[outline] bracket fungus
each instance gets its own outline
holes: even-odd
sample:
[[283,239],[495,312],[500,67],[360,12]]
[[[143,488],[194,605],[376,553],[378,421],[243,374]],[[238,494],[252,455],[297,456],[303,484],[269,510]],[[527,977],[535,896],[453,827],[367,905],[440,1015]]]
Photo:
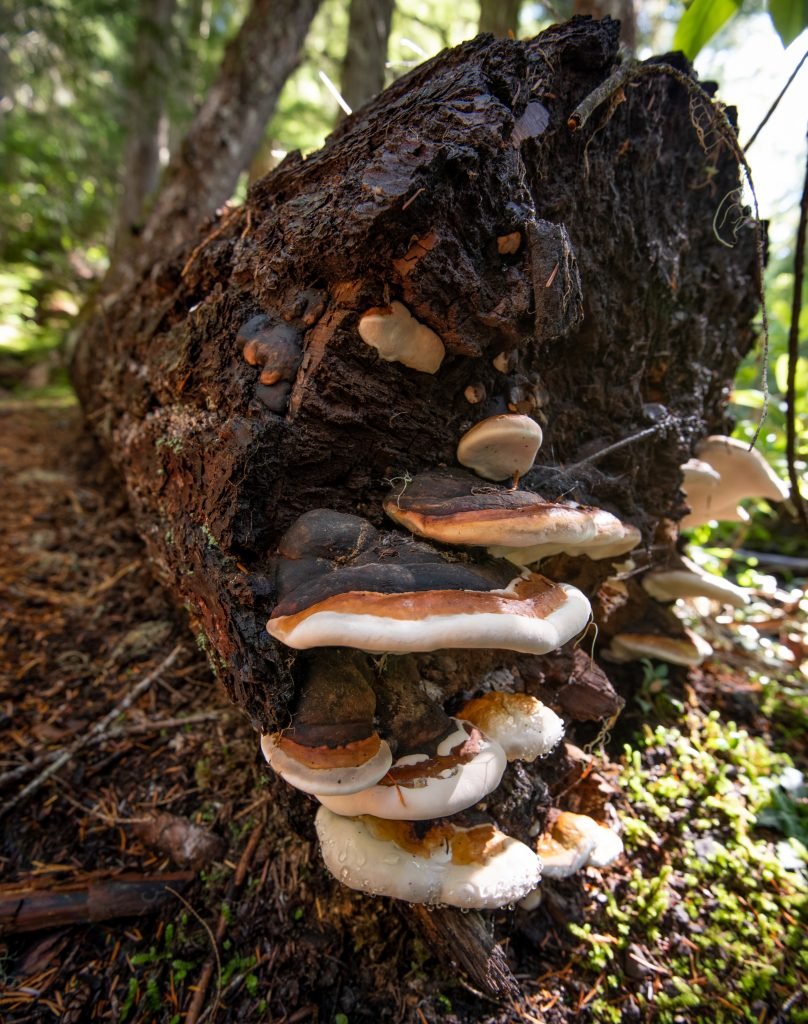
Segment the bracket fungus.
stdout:
[[[512,565],[504,561],[461,562],[398,535],[380,535],[360,518],[316,509],[300,518],[280,542],[277,570],[279,600],[266,626],[270,635],[290,647],[301,650],[327,646],[347,646],[374,653],[413,653],[449,648],[495,648],[535,654],[555,650],[584,629],[592,612],[587,598],[574,587],[525,571],[514,577]],[[325,521],[334,529],[330,536],[322,536]]]
[[398,758],[383,778],[373,786],[357,792],[337,795],[315,794],[324,806],[336,813],[347,816],[367,814],[387,820],[421,821],[449,816],[475,805],[499,785],[506,766],[506,756],[501,746],[468,722],[453,721],[453,730],[430,750],[407,754]]
[[480,477],[490,480],[499,481],[511,478],[517,480],[532,467],[543,439],[541,427],[528,416],[519,414],[502,414],[484,419],[473,426],[462,437],[457,448],[457,459],[460,464],[472,470]]
[[749,596],[743,588],[723,578],[707,572],[688,559],[681,557],[673,568],[654,569],[644,575],[641,582],[646,592],[657,601],[664,602],[674,601],[680,598],[705,597],[738,608],[744,607],[749,601]]
[[496,740],[503,749],[508,761],[518,760],[533,761],[548,754],[564,737],[564,725],[562,719],[553,711],[536,698],[526,694],[491,691],[466,703],[457,713],[457,717],[474,724],[490,738]]
[[445,821],[424,827],[408,822],[391,822],[369,816],[351,818],[340,816],[321,806],[317,813],[315,823],[326,867],[342,884],[369,894],[388,896],[414,903],[441,904],[470,909],[496,909],[521,899],[538,885],[541,875],[541,860],[529,847],[488,824],[464,828]]
[[236,341],[242,345],[242,355],[247,363],[261,368],[256,394],[272,411],[280,413],[285,410],[291,387],[302,359],[302,341],[296,329],[290,325],[279,321],[273,322],[268,316],[258,315],[245,323],[239,331]]
[[714,652],[711,645],[697,634],[685,628],[682,635],[676,636],[638,630],[621,632],[612,637],[609,647],[605,649],[604,654],[609,660],[618,663],[637,661],[647,658],[685,667],[694,667],[699,665]]
[[624,554],[639,543],[641,535],[637,528],[620,520],[604,509],[547,501],[533,492],[510,489],[496,484],[482,485],[472,475],[461,470],[450,469],[417,474],[400,493],[387,498],[383,505],[388,516],[417,535],[446,544],[487,547],[494,557],[502,557],[522,567],[561,552],[576,555],[585,554],[595,560]]
[[408,367],[426,373],[433,374],[437,372],[445,356],[445,345],[436,333],[413,317],[409,310],[400,301],[394,301],[388,306],[371,308],[359,320],[358,332],[364,342],[377,350],[381,359],[388,362],[399,362]]

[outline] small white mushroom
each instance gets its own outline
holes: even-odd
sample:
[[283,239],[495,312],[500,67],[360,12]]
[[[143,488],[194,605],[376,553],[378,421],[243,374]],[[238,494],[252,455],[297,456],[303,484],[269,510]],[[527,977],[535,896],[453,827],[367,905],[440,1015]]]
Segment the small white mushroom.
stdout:
[[695,446],[698,457],[708,463],[721,477],[721,491],[734,491],[738,499],[745,497],[761,497],[779,501],[785,500],[789,494],[789,487],[775,472],[757,449],[749,448],[747,443],[736,438],[721,436],[709,436]]
[[646,658],[687,667],[696,667],[713,654],[712,646],[705,640],[689,630],[685,630],[686,636],[676,637],[653,633],[623,632],[614,636],[609,646],[604,652],[608,660],[619,663],[642,660]]
[[603,867],[613,862],[623,851],[623,842],[614,830],[597,822],[588,816],[561,811],[551,824],[550,828],[539,837],[536,844],[536,851],[542,862],[544,876],[550,878],[565,878],[588,866]]
[[359,792],[344,791],[338,795],[316,794],[322,804],[335,813],[347,816],[366,814],[389,820],[429,820],[454,814],[475,804],[499,785],[506,766],[505,753],[498,743],[484,735],[470,723],[456,721],[457,728],[438,745],[436,757],[417,753],[403,756],[395,761],[387,774],[375,784]]
[[[778,477],[761,454],[739,439],[715,435],[703,439],[696,447],[697,460],[691,460],[682,467],[684,478],[683,487],[692,510],[680,523],[684,529],[714,520],[749,521],[748,513],[737,504],[741,499],[758,497],[779,501],[785,500],[789,494],[788,485]],[[711,483],[702,467],[706,464],[721,478],[718,484]]]
[[482,420],[465,433],[458,444],[457,457],[459,463],[473,470],[478,476],[495,481],[518,477],[525,474],[532,466],[542,442],[542,430],[536,422],[526,415],[512,414],[503,414]]
[[706,572],[690,560],[683,558],[678,568],[654,570],[645,574],[642,580],[643,587],[650,596],[661,602],[674,601],[678,599],[703,596],[739,608],[749,603],[749,596],[744,589],[722,578]]
[[445,348],[441,339],[435,332],[415,319],[407,308],[401,302],[393,301],[388,307],[377,307],[367,311],[360,319],[358,329],[360,336],[365,343],[376,349],[383,360],[390,362],[398,362],[413,369],[432,374],[436,373],[445,355]]
[[541,875],[541,861],[529,847],[489,825],[462,828],[445,821],[434,825],[424,834],[417,833],[410,822],[385,821],[371,816],[342,817],[321,806],[316,816],[315,823],[325,865],[336,878],[348,887],[373,895],[382,895],[420,904],[442,904],[471,909],[496,909],[522,899],[538,885]]

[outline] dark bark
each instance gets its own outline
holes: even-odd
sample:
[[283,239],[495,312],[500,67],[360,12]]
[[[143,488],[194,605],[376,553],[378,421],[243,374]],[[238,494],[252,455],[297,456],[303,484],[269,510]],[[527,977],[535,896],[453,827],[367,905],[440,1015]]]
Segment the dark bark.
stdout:
[[431,947],[443,950],[445,959],[462,969],[474,983],[485,991],[503,999],[514,999],[519,997],[519,986],[508,965],[501,947],[496,944],[481,915],[475,912],[464,916],[449,908],[434,908],[417,905],[406,909],[406,917],[415,923],[416,928]]
[[507,38],[509,34],[518,35],[519,14],[523,0],[481,0],[480,8],[479,31],[483,33],[489,32],[500,38]]
[[[158,576],[188,609],[215,668],[236,703],[265,731],[284,725],[304,661],[269,638],[264,625],[277,600],[271,558],[281,534],[302,512],[319,507],[361,514],[380,527],[391,478],[453,463],[460,434],[484,416],[524,401],[546,431],[537,466],[519,485],[606,508],[643,530],[641,558],[653,563],[660,524],[683,513],[680,466],[703,435],[724,430],[727,392],[738,362],[752,345],[757,275],[753,232],[745,228],[733,250],[718,243],[711,227],[718,204],[738,183],[738,165],[712,126],[709,101],[694,98],[668,73],[644,74],[607,99],[580,131],[570,132],[568,116],[616,68],[617,23],[577,19],[526,43],[480,37],[421,66],[341,125],[323,150],[304,161],[294,155],[252,189],[245,207],[229,211],[204,235],[156,259],[135,284],[87,321],[76,355],[74,377],[91,425],[125,476],[131,503]],[[434,376],[380,360],[356,333],[359,315],[396,298],[443,339],[448,355]],[[448,710],[493,671],[508,671],[519,687],[565,692],[560,672],[505,652],[450,652],[417,657],[420,677],[443,688]],[[297,332],[304,354],[291,379],[267,385],[243,355],[242,327],[261,314],[267,334]],[[518,773],[518,801],[505,786],[487,801],[489,811],[526,840],[530,823],[517,807],[540,811],[550,801],[544,766]],[[610,570],[610,563],[560,557],[553,564],[593,594]],[[579,677],[570,658],[577,695],[600,681]],[[444,951],[452,944],[451,929],[440,927]],[[492,364],[505,351],[505,371]]]
[[179,149],[167,169],[166,178],[144,227],[141,254],[146,260],[187,240],[204,220],[232,196],[240,172],[247,167],[259,144],[285,82],[300,62],[303,42],[321,0],[254,0],[240,30],[227,47],[219,75],[207,95]]
[[395,0],[351,0],[347,47],[341,75],[341,94],[350,108],[356,110],[384,88],[387,49]]
[[122,259],[133,243],[141,225],[146,202],[157,187],[160,168],[160,141],[161,123],[164,116],[168,85],[171,80],[171,23],[177,0],[141,0],[139,7],[133,61],[128,84],[126,101],[128,134],[121,185],[121,195],[113,251],[113,260]]

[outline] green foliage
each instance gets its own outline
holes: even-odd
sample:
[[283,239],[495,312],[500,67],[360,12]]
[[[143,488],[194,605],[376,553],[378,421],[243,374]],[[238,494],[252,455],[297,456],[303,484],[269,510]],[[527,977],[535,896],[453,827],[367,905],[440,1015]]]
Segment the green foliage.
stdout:
[[129,958],[130,965],[135,971],[128,983],[126,996],[122,1004],[118,1018],[120,1022],[126,1021],[134,1009],[144,1004],[154,1013],[163,1006],[163,992],[167,990],[173,991],[184,983],[190,974],[199,969],[198,960],[186,959],[179,955],[178,947],[189,945],[185,933],[188,922],[187,914],[183,914],[177,927],[172,923],[167,924],[159,944],[150,946],[148,950],[135,954]]
[[[808,912],[808,885],[799,872],[786,869],[774,846],[757,832],[761,825],[790,831],[792,857],[806,859],[808,852],[799,838],[805,827],[804,812],[777,783],[790,768],[790,761],[713,712],[705,718],[691,712],[684,728],[647,728],[637,744],[626,749],[621,780],[636,816],[625,821],[626,848],[634,868],[623,883],[607,895],[601,918],[573,928],[591,972],[601,977],[601,993],[589,1006],[594,1020],[608,1022],[622,1019],[615,1009],[629,994],[661,1024],[671,1024],[678,1019],[709,1019],[717,1024],[759,1020],[753,1002],[772,996],[779,1004],[808,980],[808,957],[802,944],[804,915]],[[638,984],[623,968],[635,947],[648,952],[655,985]]]
[[784,45],[788,46],[802,31],[808,24],[808,0],[768,0],[768,9],[776,30]]
[[[61,342],[67,321],[106,268],[126,138],[127,89],[130,85],[138,6],[136,0],[54,0],[13,6],[0,1],[0,53],[3,97],[0,106],[3,128],[0,138],[0,260],[8,269],[0,281],[3,300],[0,339],[2,349],[31,362]],[[191,0],[178,0],[173,36],[173,73],[166,92],[170,137],[178,141],[218,68],[225,42],[239,22],[247,5],[246,0],[219,0],[207,6]]]
[[[735,16],[742,10],[744,0],[690,0],[677,25],[673,47],[683,51],[691,62],[710,40]],[[808,0],[767,0],[766,6],[776,30],[784,46],[788,46],[808,25]]]
[[[296,149],[308,153],[320,147],[339,117],[339,107],[319,77],[319,72],[324,72],[338,87],[341,67],[347,44],[348,6],[345,0],[324,0],[310,28],[305,45],[305,59],[284,87],[275,116],[267,130],[276,151],[285,152]],[[475,34],[479,11],[477,0],[463,0],[452,5],[446,0],[401,0],[396,5],[388,48],[387,84],[445,47],[452,46]]]
[[706,44],[741,8],[741,0],[693,0],[687,7],[678,24],[673,44],[674,49],[683,51],[691,61]]
[[49,284],[54,277],[61,285],[90,277],[104,254],[92,242],[103,237],[115,199],[117,168],[124,135],[120,88],[116,88],[117,72],[132,44],[132,5],[100,0],[83,0],[79,3],[60,2],[26,5],[15,12],[8,29],[7,105],[4,117],[0,179],[0,221],[4,226],[0,252],[5,262],[30,265],[41,271],[39,285]]

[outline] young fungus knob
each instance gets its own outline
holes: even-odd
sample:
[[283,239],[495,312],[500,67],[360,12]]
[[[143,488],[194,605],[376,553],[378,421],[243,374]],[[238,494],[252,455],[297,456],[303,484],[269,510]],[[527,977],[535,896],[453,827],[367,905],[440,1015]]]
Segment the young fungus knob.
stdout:
[[358,329],[360,336],[366,344],[376,349],[383,360],[390,362],[397,362],[416,370],[432,374],[436,373],[445,355],[445,348],[439,336],[429,328],[415,319],[401,302],[394,301],[389,306],[370,309],[360,319]]
[[619,836],[610,828],[585,815],[562,811],[557,814],[548,829],[537,840],[536,851],[542,862],[544,876],[550,878],[565,878],[575,873],[585,866],[604,867],[613,862],[623,851],[623,843]]
[[540,426],[528,416],[517,414],[503,414],[482,420],[465,433],[458,444],[457,461],[485,479],[497,481],[512,478],[517,479],[531,469],[542,441],[542,432]]

